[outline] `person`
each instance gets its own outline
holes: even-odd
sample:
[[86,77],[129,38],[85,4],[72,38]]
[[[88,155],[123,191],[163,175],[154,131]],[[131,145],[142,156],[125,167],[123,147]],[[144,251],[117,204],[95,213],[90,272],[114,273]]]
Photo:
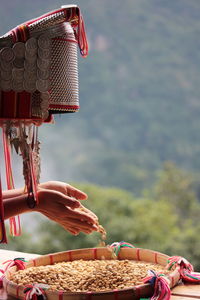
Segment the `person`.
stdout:
[[[39,160],[39,145],[37,128],[44,123],[53,123],[53,114],[62,113],[73,113],[79,110],[78,83],[77,45],[82,56],[86,57],[88,53],[88,44],[82,15],[77,5],[67,5],[24,23],[16,27],[0,38],[0,72],[3,76],[0,81],[0,125],[3,130],[3,141],[6,170],[7,183],[9,190],[3,191],[0,201],[0,234],[2,238],[0,242],[6,242],[5,226],[3,220],[8,219],[20,214],[33,211],[38,212],[61,225],[66,230],[75,235],[83,232],[87,234],[98,230],[98,217],[82,205],[81,201],[87,199],[87,195],[69,184],[57,181],[51,181],[39,184],[37,188],[40,169]],[[28,194],[24,189],[12,189],[12,170],[10,161],[10,150],[12,146],[21,156],[23,160],[23,173]],[[34,199],[36,188],[38,201]]]
[[98,219],[96,215],[88,209],[87,209],[79,202],[87,199],[87,195],[83,192],[72,186],[66,183],[58,181],[49,181],[39,185],[37,193],[39,201],[38,205],[31,209],[27,204],[27,199],[28,195],[25,193],[23,188],[19,189],[6,190],[2,192],[3,199],[4,213],[4,218],[6,219],[10,218],[19,214],[30,212],[38,212],[49,218],[51,220],[56,222],[73,235],[77,235],[81,232],[88,234],[92,233],[94,231],[98,231]]

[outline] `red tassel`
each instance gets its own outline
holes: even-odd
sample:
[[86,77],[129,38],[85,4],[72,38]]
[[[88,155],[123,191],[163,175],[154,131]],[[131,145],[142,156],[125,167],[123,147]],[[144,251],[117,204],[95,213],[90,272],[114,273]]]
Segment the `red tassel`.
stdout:
[[13,260],[8,260],[4,262],[3,263],[3,264],[7,264],[7,265],[5,269],[6,272],[9,268],[10,268],[14,266],[16,266],[18,270],[24,270],[26,266],[25,263],[24,259],[22,258],[16,258]]
[[194,272],[194,268],[193,267],[185,258],[178,256],[174,256],[170,258],[169,259],[167,267],[169,270],[173,268],[174,267],[179,267],[179,271],[181,276],[181,279],[186,282],[195,283],[200,283],[200,273]]
[[7,240],[5,227],[4,218],[4,212],[3,199],[2,192],[1,177],[0,179],[0,243],[7,243]]
[[171,292],[168,281],[165,278],[163,274],[157,274],[153,271],[149,271],[150,274],[151,275],[143,279],[144,283],[150,283],[154,288],[154,293],[152,297],[149,299],[154,300],[170,300],[171,294]]
[[[8,139],[6,135],[6,130],[4,126],[3,129],[3,141],[4,153],[5,161],[6,173],[7,187],[10,191],[10,189],[14,189],[14,182],[13,178],[11,160],[10,145]],[[12,217],[9,219],[10,225],[10,231],[11,235],[16,236],[22,235],[21,234],[21,230],[20,217],[18,216],[14,217]]]
[[2,274],[0,278],[0,289],[4,288],[3,287],[3,282],[4,274],[4,270],[0,269],[0,271]]

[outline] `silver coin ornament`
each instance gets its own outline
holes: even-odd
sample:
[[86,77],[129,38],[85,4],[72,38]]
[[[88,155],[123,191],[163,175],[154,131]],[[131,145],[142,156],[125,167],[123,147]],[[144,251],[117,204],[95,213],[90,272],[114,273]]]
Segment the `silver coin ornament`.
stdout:
[[49,90],[50,84],[49,80],[45,80],[39,79],[36,81],[36,87],[38,91],[42,93],[43,92],[47,92]]
[[25,53],[25,61],[27,61],[31,63],[36,63],[37,59],[37,52],[32,53],[32,52],[26,50]]
[[11,90],[12,86],[12,82],[9,80],[3,80],[1,77],[0,84],[1,88],[3,91],[7,91]]
[[13,66],[17,68],[23,68],[24,66],[24,58],[16,57],[15,58],[13,62]]
[[47,69],[50,67],[50,59],[41,59],[40,56],[37,60],[37,67],[42,70]]
[[25,80],[23,84],[24,84],[24,90],[28,92],[32,93],[36,91],[36,84],[35,80],[31,81],[32,80]]
[[8,63],[13,61],[15,56],[12,48],[8,47],[5,47],[1,49],[0,52],[0,58],[3,62],[4,61]]
[[25,43],[21,42],[18,42],[14,44],[13,47],[13,51],[15,55],[15,57],[24,58],[25,56]]
[[37,70],[33,70],[29,69],[31,70],[25,70],[24,75],[25,80],[28,81],[36,81],[37,79]]
[[33,37],[32,37],[28,39],[25,44],[26,51],[32,53],[37,53],[38,46],[37,39]]
[[40,57],[42,59],[49,59],[51,55],[51,53],[50,48],[45,49],[41,49],[39,46],[38,51],[38,57]]
[[23,82],[24,76],[24,68],[13,68],[12,73],[12,77],[14,81],[19,82]]
[[1,78],[4,80],[11,80],[12,78],[12,72],[8,71],[1,70]]
[[36,72],[37,70],[37,66],[36,61],[31,61],[25,60],[24,65],[25,71],[32,72]]
[[49,101],[50,99],[50,93],[48,92],[42,92],[40,96],[41,99],[45,101]]
[[38,67],[37,74],[38,79],[48,79],[50,75],[50,69],[39,69]]
[[44,118],[48,118],[48,110],[50,98],[49,90],[50,88],[50,82],[51,50],[51,39],[48,34],[43,34],[37,37],[32,37],[28,39],[25,43],[21,42],[17,42],[9,47],[5,47],[0,50],[0,90],[7,91],[12,90],[17,92],[21,92],[24,90],[34,95],[35,92],[39,93],[39,103],[35,104],[35,108],[33,103],[32,111]]
[[12,83],[12,89],[17,92],[20,92],[24,90],[24,88],[23,81],[19,81],[13,80]]
[[39,48],[44,49],[49,49],[51,46],[51,39],[47,34],[43,34],[39,36],[38,40],[38,44]]
[[4,61],[1,61],[0,59],[0,69],[5,71],[9,71],[8,70],[12,72],[12,63]]

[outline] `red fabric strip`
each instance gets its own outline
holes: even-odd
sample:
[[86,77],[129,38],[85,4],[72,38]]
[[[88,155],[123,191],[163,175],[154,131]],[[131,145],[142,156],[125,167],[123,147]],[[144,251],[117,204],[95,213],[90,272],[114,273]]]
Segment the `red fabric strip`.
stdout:
[[10,32],[11,34],[13,43],[16,43],[17,39],[16,38],[15,29],[14,29]]
[[141,295],[140,286],[136,286],[134,290],[133,288],[134,292],[134,296],[136,293],[136,296],[139,300]]
[[68,253],[69,257],[69,261],[72,261],[72,252],[70,250]]
[[3,117],[6,118],[15,118],[16,116],[16,93],[13,91],[4,92],[3,90],[2,95],[2,100],[1,98],[2,103],[2,107]]
[[91,300],[92,298],[92,292],[87,292],[86,300]]
[[157,258],[158,254],[156,252],[155,255],[155,263],[158,264],[158,259],[157,261],[158,256]]
[[34,259],[32,259],[34,267],[35,265],[36,267],[36,260]]
[[63,291],[59,291],[59,295],[58,296],[59,300],[63,300]]
[[3,200],[2,193],[1,178],[0,179],[0,243],[7,243],[6,230],[5,231],[4,217],[4,213]]
[[137,259],[138,261],[142,260],[140,258],[140,249],[138,247],[136,251]]
[[169,277],[171,281],[172,287],[174,286],[174,277],[170,275],[167,276]]
[[19,26],[18,25],[17,30],[18,41],[23,42],[23,31],[21,30],[21,26]]
[[[13,189],[14,189],[14,183],[12,171],[11,156],[11,147],[8,139],[6,133],[4,126],[3,129],[3,143],[5,162],[6,176],[7,186],[8,190]],[[9,220],[10,224],[10,231],[11,235],[16,236],[20,236],[21,232],[21,227],[19,215],[15,217],[11,217]]]
[[95,261],[97,258],[97,248],[94,248],[93,251]]
[[119,299],[119,293],[117,289],[115,289],[114,291],[113,289],[114,295],[114,299],[117,300]]
[[19,285],[17,285],[16,290],[16,297],[19,298]]
[[31,118],[31,94],[25,91],[22,92],[18,93],[17,94],[18,97],[17,102],[17,117],[22,118]]
[[49,254],[50,262],[51,266],[54,262],[53,261],[53,255],[51,254]]

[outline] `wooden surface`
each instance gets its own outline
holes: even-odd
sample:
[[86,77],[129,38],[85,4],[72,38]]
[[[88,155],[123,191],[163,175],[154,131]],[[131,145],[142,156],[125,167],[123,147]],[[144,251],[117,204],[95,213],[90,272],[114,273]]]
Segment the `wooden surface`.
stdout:
[[[191,300],[200,299],[200,285],[179,285],[172,290],[172,293],[171,300]],[[17,257],[22,257],[26,259],[29,259],[34,258],[40,256],[36,254],[25,253],[13,251],[4,250],[0,250],[0,266],[2,267],[1,263],[9,259],[13,259]],[[16,300],[16,298],[8,296],[7,295],[4,290],[0,290],[0,300]]]

